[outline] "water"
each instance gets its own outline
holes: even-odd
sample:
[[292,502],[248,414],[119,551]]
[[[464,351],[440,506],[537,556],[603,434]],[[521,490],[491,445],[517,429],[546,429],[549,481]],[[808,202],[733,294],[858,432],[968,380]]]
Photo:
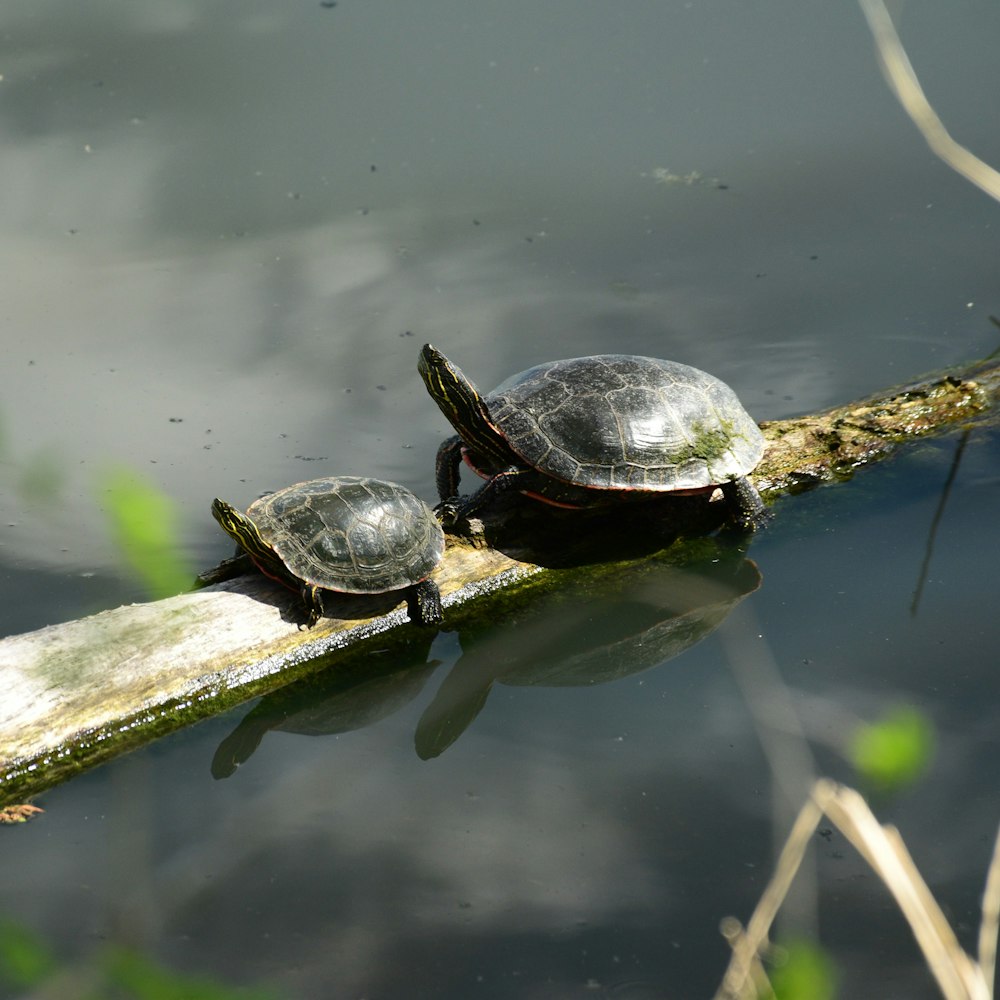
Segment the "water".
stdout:
[[[213,495],[244,504],[264,490],[323,473],[364,473],[397,480],[431,497],[433,451],[447,429],[414,373],[418,346],[430,339],[486,388],[536,361],[612,349],[676,358],[726,378],[759,420],[813,411],[994,350],[998,208],[935,160],[883,87],[860,12],[849,5],[771,3],[765,13],[706,3],[562,4],[340,3],[335,6],[212,5],[10,3],[5,10],[2,173],[4,358],[0,484],[0,622],[6,635],[144,597],[108,541],[100,495],[108,467],[138,468],[180,504],[183,548],[200,568],[230,552],[207,509]],[[442,633],[408,660],[373,663],[372,691],[353,702],[335,689],[272,712],[252,704],[205,722],[44,794],[42,819],[5,833],[0,911],[47,942],[68,977],[94,966],[113,943],[136,949],[173,973],[270,988],[280,997],[679,997],[711,995],[727,960],[718,920],[751,913],[798,801],[779,790],[814,758],[816,772],[856,782],[842,749],[852,724],[912,703],[935,724],[936,757],[918,785],[875,809],[898,827],[967,949],[974,947],[980,891],[996,825],[996,621],[989,553],[997,550],[998,438],[984,429],[970,435],[928,559],[929,532],[959,439],[923,443],[848,483],[781,500],[772,529],[752,543],[738,603],[681,652],[656,631],[656,609],[678,603],[672,574],[654,571],[572,599],[514,608],[490,629]],[[818,932],[840,968],[843,996],[936,996],[909,932],[884,889],[837,832],[816,839],[818,912],[801,892],[785,926]],[[926,90],[957,138],[996,165],[996,9],[972,2],[959,13],[904,6],[900,29]],[[252,710],[269,725],[237,771],[214,778],[212,760]],[[462,727],[428,739],[435,704],[469,677]],[[773,733],[758,707],[788,702],[807,744]],[[591,683],[552,683],[570,649]]]

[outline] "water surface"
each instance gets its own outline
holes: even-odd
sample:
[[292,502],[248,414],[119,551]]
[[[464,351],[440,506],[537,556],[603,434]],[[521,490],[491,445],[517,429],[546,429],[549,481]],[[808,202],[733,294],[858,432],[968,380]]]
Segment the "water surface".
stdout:
[[[245,504],[264,491],[321,474],[376,474],[433,496],[433,451],[448,429],[414,373],[419,344],[432,340],[486,388],[538,361],[611,349],[674,358],[729,380],[758,420],[813,411],[991,352],[996,345],[998,207],[936,161],[883,86],[861,13],[849,4],[772,2],[764,11],[715,3],[483,3],[191,4],[35,2],[7,4],[2,42],[4,370],[0,425],[0,616],[7,635],[145,597],[108,540],[101,498],[109,467],[137,468],[179,504],[182,548],[199,568],[230,553],[207,508],[214,495]],[[936,726],[937,755],[917,786],[874,808],[898,827],[967,949],[974,946],[982,880],[998,818],[995,660],[999,644],[990,553],[997,551],[998,441],[991,431],[969,437],[928,558],[930,531],[959,440],[927,442],[848,483],[781,500],[774,523],[734,570],[739,598],[682,644],[663,622],[678,600],[672,568],[543,605],[513,608],[490,628],[438,634],[426,647],[373,664],[367,695],[352,701],[335,684],[289,706],[245,705],[46,793],[42,819],[5,834],[0,910],[48,943],[71,976],[120,943],[174,971],[294,997],[687,997],[711,995],[727,960],[718,920],[751,913],[798,801],[804,769],[856,782],[843,750],[850,729],[902,703],[919,707]],[[916,947],[886,892],[836,832],[816,841],[818,903],[799,897],[786,927],[819,936],[841,969],[843,996],[936,996]],[[990,4],[968,3],[960,12],[903,5],[900,30],[927,91],[955,135],[995,165],[998,13]],[[224,777],[213,759],[242,724],[242,765]],[[465,711],[444,737],[426,734],[442,700]]]

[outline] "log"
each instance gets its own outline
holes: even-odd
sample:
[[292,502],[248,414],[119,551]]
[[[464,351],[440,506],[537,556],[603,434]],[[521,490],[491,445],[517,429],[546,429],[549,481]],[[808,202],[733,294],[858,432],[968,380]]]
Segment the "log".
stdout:
[[[253,571],[227,580],[241,565],[231,560],[196,590],[157,602],[129,605],[0,641],[0,804],[24,798],[171,731],[335,666],[347,678],[373,673],[372,651],[404,651],[402,660],[429,646],[428,631],[411,624],[394,597],[340,597],[334,609],[340,617],[322,619],[312,630],[304,629],[299,598]],[[610,574],[617,579],[675,551],[688,558],[684,540],[716,529],[722,520],[722,503],[690,498],[635,504],[628,518],[616,519],[597,513],[563,512],[511,496],[491,514],[480,541],[449,536],[445,557],[433,576],[442,591],[446,628],[496,618],[500,601],[531,601],[552,588],[571,585],[573,573]],[[947,371],[827,412],[761,424],[768,444],[763,459],[751,478],[767,501],[822,483],[847,479],[859,468],[886,457],[908,441],[996,418],[1000,365],[985,361],[961,371]],[[439,736],[432,725],[424,736],[425,755],[437,754],[455,735]],[[636,531],[637,519],[647,519],[648,530]],[[672,504],[670,517],[663,517],[664,504]]]

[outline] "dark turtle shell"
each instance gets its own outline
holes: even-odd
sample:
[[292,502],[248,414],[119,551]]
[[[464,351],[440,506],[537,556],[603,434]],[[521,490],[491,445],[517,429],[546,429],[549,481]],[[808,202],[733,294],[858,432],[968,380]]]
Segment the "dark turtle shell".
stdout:
[[485,397],[491,420],[516,454],[529,466],[561,481],[597,489],[657,491],[697,490],[745,476],[755,468],[764,453],[765,437],[728,385],[701,370],[679,363],[640,356],[600,355],[541,364],[509,378]]
[[425,579],[439,562],[444,550],[444,534],[430,507],[404,487],[377,479],[356,477],[329,477],[293,485],[256,500],[247,511],[264,541],[270,545],[291,573],[307,584],[329,590],[351,593],[374,594],[405,588]]

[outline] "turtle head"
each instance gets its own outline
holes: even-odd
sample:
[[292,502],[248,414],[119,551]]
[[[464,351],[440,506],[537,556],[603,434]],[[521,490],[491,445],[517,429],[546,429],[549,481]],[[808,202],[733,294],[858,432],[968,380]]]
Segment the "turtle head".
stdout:
[[212,504],[212,514],[224,531],[236,542],[240,549],[244,551],[260,566],[264,565],[271,566],[276,561],[281,565],[273,549],[262,537],[254,521],[223,500],[216,498]]
[[461,370],[430,344],[425,344],[421,350],[418,365],[418,370],[431,397],[468,447],[490,454],[499,451],[505,455],[510,452],[501,435],[494,425],[487,405],[480,392]]
[[429,393],[450,421],[454,423],[453,417],[456,410],[467,409],[482,409],[485,413],[485,405],[478,390],[460,369],[430,344],[425,344],[421,350],[418,362],[418,370]]
[[215,519],[227,534],[240,544],[248,531],[256,532],[257,530],[252,521],[231,505],[216,497],[212,503],[212,513]]

